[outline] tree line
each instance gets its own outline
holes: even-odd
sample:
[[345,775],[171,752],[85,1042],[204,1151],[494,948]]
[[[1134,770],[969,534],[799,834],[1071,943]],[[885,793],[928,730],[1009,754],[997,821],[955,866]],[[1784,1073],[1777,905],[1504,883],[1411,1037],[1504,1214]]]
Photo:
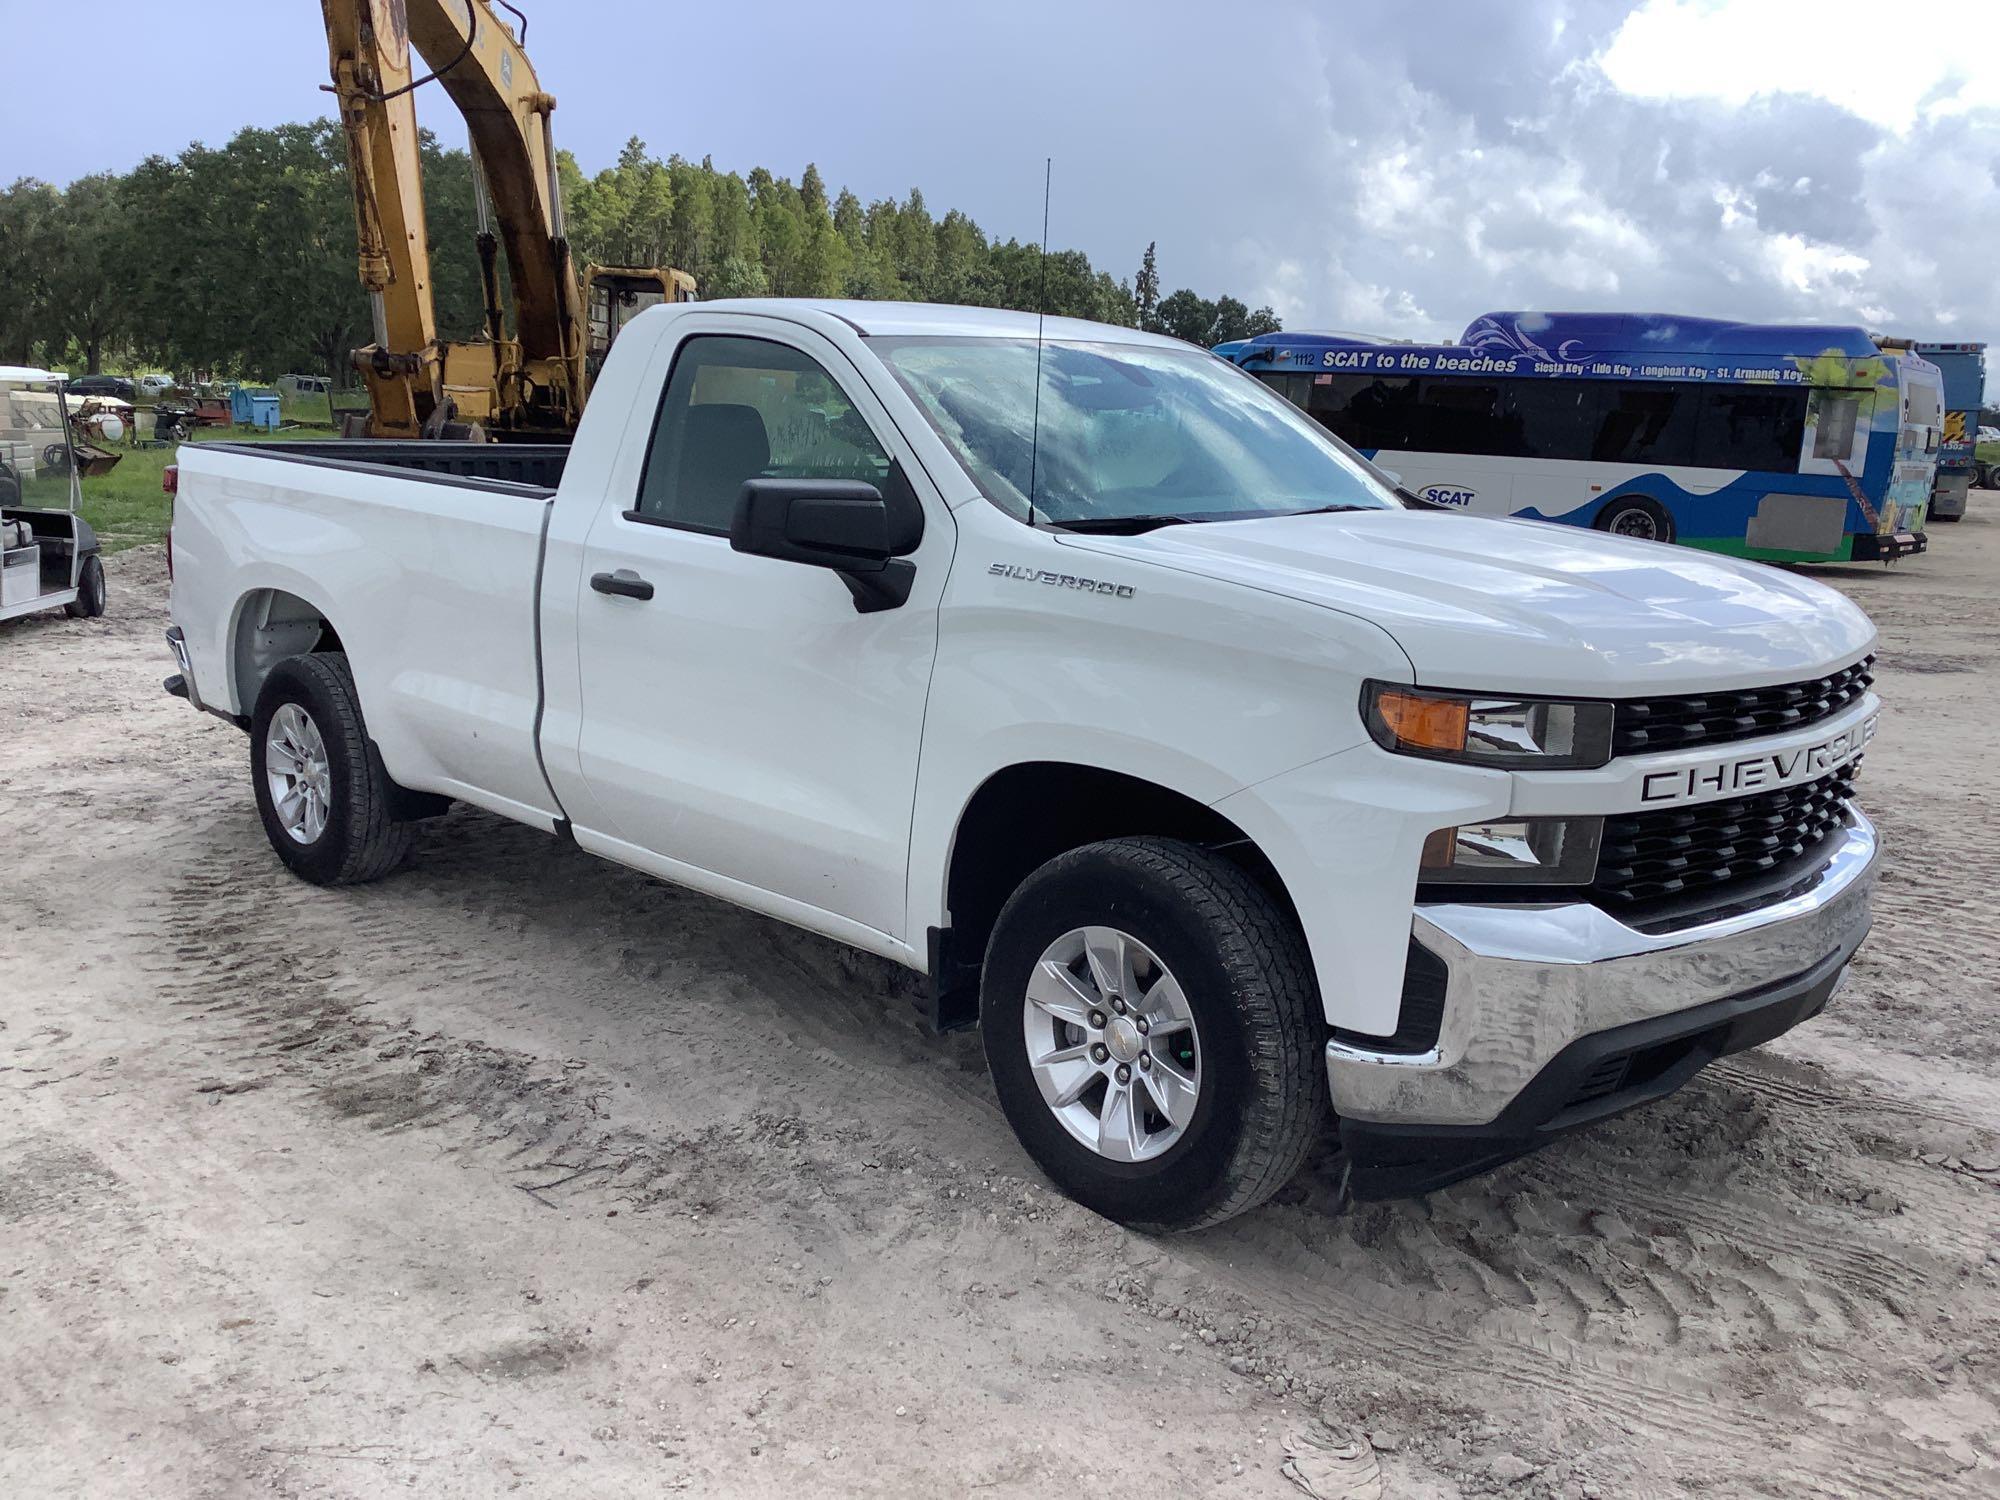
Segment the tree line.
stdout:
[[[371,338],[369,308],[355,274],[355,237],[344,140],[332,120],[242,130],[225,146],[150,157],[130,172],[94,174],[61,188],[27,177],[0,191],[0,360],[100,372],[107,364],[266,378],[285,372],[330,373],[340,385],[350,383],[349,351]],[[567,152],[559,160],[569,234],[576,263],[678,266],[696,276],[703,296],[852,296],[1036,309],[1153,330],[1204,345],[1280,328],[1273,310],[1181,289],[1162,296],[1154,244],[1133,276],[1118,279],[1075,251],[994,239],[958,209],[934,217],[921,191],[865,204],[850,190],[832,193],[812,164],[794,182],[760,167],[745,176],[673,155],[661,161],[635,136],[611,167],[587,176]],[[442,149],[426,131],[421,145],[434,294],[442,337],[476,338],[484,328],[474,235],[472,163],[464,149]]]

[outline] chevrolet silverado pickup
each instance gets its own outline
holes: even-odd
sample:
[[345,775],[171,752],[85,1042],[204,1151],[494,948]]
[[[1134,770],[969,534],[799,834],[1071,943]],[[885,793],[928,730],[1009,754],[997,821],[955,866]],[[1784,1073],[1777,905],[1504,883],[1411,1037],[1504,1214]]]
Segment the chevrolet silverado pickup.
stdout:
[[1251,377],[1196,348],[1126,329],[984,309],[800,300],[693,303],[643,313],[613,349],[572,446],[342,441],[184,447],[171,537],[173,693],[248,730],[252,792],[273,849],[296,876],[327,884],[380,878],[406,864],[414,823],[466,802],[634,868],[824,934],[924,973],[934,1025],[979,1025],[997,1097],[1028,1153],[1070,1195],[1111,1218],[1158,1229],[1215,1223],[1268,1197],[1330,1131],[1355,1197],[1423,1193],[1677,1088],[1711,1060],[1778,1035],[1824,1007],[1867,929],[1877,841],[1852,792],[1877,716],[1870,621],[1836,592],[1787,572],[1648,542],[1432,510]]

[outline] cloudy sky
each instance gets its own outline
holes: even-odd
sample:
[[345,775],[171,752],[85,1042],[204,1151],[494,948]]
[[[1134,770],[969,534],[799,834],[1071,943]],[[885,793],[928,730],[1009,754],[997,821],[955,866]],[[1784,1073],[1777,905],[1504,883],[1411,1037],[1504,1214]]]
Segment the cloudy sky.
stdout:
[[[866,198],[922,187],[934,211],[958,205],[998,236],[1038,234],[1042,157],[1055,157],[1054,236],[1123,276],[1156,239],[1164,283],[1274,304],[1290,325],[1446,337],[1488,308],[1598,308],[1851,322],[1910,335],[2000,340],[2000,5],[1987,0],[1221,0],[1014,0],[1004,5],[757,3],[721,7],[642,0],[527,0],[530,53],[558,102],[558,138],[591,169],[608,163],[627,136],[743,171],[759,163],[793,176],[810,160]],[[0,179],[30,174],[59,182],[232,131],[326,112],[324,38],[311,0],[240,6],[226,31],[187,11],[107,26],[91,44],[94,89],[71,66],[25,67],[24,60],[75,58],[75,11],[33,0],[0,0],[11,74],[0,100]],[[434,89],[419,109],[446,140],[463,139]]]

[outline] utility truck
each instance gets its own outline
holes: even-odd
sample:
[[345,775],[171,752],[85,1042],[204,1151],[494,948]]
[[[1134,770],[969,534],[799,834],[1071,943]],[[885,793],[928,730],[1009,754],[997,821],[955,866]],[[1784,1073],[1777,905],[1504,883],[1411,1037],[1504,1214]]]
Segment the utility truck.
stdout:
[[248,730],[250,786],[277,859],[309,882],[370,881],[405,865],[414,823],[462,802],[926,973],[935,1025],[979,1025],[998,1098],[1028,1152],[1066,1192],[1119,1221],[1164,1229],[1213,1223],[1259,1203],[1323,1143],[1360,1198],[1424,1192],[1677,1088],[1712,1059],[1776,1036],[1824,1007],[1867,928],[1877,840],[1852,791],[1877,716],[1870,621],[1833,590],[1766,566],[1613,535],[1452,512],[1424,504],[1254,377],[1185,344],[1128,329],[986,309],[789,299],[678,305],[640,313],[613,348],[573,444],[213,443],[182,449],[173,529],[172,692]]

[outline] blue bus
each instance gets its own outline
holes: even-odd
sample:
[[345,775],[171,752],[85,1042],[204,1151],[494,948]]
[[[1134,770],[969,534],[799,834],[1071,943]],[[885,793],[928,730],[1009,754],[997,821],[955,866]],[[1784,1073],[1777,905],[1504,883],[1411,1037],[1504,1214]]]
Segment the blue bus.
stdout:
[[1214,352],[1261,378],[1428,501],[1468,511],[1552,521],[1771,561],[1887,560],[1926,549],[1924,526],[1942,428],[1940,372],[1912,352],[1883,350],[1859,327],[1748,324],[1669,315],[1499,312],[1477,317],[1455,345],[1416,344],[1354,334],[1276,333],[1218,346]]

